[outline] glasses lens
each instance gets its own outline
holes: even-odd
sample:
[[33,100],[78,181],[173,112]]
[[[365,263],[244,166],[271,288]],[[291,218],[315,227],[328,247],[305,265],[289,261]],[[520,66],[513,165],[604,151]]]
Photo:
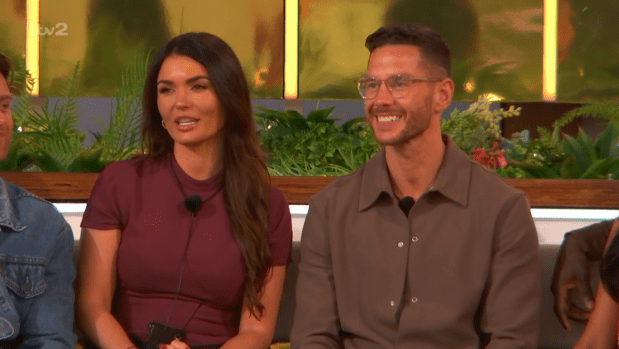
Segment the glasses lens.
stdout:
[[363,98],[370,98],[370,99],[375,97],[378,91],[380,82],[374,79],[366,79],[362,80],[358,80],[358,88],[360,93]]
[[386,82],[389,89],[392,93],[394,97],[399,98],[404,97],[408,92],[410,88],[411,84],[411,80],[405,76],[396,75],[388,78]]

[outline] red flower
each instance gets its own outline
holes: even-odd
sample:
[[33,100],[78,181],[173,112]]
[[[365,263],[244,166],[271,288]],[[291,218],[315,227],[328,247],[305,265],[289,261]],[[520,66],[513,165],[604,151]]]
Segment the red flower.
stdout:
[[478,147],[474,149],[473,149],[471,153],[472,153],[472,159],[487,168],[490,166],[488,165],[489,159],[489,155],[488,155],[483,147]]
[[490,150],[488,155],[483,147],[478,147],[472,150],[472,159],[487,168],[491,168],[495,169],[498,167],[507,167],[507,161],[504,155],[506,150],[501,149],[498,141],[492,141],[490,144]]

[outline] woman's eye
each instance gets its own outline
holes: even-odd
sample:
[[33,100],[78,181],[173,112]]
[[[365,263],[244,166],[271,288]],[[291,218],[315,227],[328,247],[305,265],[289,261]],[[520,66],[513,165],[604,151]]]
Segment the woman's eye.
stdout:
[[202,90],[207,88],[207,86],[205,85],[199,84],[192,86],[192,89],[197,90]]
[[167,92],[171,91],[171,89],[167,87],[161,87],[163,88],[159,88],[158,92],[161,94],[167,93]]

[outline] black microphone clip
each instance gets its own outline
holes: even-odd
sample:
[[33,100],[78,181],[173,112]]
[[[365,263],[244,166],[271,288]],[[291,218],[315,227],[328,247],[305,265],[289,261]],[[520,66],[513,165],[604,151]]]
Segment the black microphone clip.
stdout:
[[407,217],[409,213],[415,202],[414,202],[413,198],[409,196],[405,196],[399,201],[399,205],[400,209],[404,212]]
[[190,211],[192,217],[194,217],[196,213],[199,209],[202,203],[202,200],[198,195],[194,194],[190,194],[185,197],[184,204],[187,210]]

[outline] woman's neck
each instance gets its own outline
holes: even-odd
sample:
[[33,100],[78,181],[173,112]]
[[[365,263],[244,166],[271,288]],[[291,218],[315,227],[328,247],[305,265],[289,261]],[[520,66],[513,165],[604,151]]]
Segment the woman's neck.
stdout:
[[222,169],[222,156],[221,145],[209,147],[193,147],[175,143],[173,151],[176,160],[181,169],[192,178],[198,180],[206,180]]

